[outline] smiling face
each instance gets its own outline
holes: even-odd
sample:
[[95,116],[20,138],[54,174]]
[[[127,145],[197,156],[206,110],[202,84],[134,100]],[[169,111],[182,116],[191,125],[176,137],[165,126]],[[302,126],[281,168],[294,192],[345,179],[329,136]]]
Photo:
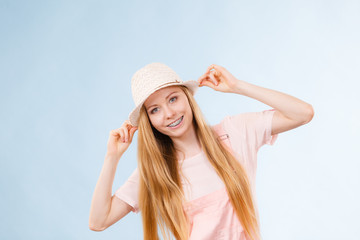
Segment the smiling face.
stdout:
[[170,86],[159,90],[150,95],[144,103],[145,108],[148,115],[151,123],[153,127],[163,134],[167,135],[171,138],[179,138],[183,136],[190,130],[193,130],[193,114],[186,95],[179,86]]

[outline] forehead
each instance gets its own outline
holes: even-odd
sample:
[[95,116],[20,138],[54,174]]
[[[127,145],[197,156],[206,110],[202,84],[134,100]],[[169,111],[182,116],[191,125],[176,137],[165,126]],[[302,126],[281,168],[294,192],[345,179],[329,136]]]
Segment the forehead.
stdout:
[[148,97],[144,103],[145,107],[150,106],[159,102],[163,101],[169,95],[174,92],[182,93],[182,91],[180,87],[178,86],[170,86],[158,90],[153,93]]

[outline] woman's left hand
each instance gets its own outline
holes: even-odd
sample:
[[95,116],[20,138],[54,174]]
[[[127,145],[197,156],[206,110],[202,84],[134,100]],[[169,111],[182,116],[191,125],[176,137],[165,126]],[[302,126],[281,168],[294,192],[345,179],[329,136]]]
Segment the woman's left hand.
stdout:
[[205,74],[203,74],[198,80],[200,88],[202,86],[207,86],[217,91],[226,92],[234,92],[235,88],[236,88],[238,83],[239,83],[239,80],[234,77],[228,70],[223,67],[218,65],[212,64],[213,65],[209,66]]

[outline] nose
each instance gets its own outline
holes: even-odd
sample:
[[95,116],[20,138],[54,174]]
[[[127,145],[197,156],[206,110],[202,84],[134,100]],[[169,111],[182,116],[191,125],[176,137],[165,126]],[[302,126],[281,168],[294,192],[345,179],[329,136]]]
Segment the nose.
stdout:
[[174,117],[176,115],[176,111],[172,108],[170,106],[166,106],[164,110],[166,119],[170,119]]

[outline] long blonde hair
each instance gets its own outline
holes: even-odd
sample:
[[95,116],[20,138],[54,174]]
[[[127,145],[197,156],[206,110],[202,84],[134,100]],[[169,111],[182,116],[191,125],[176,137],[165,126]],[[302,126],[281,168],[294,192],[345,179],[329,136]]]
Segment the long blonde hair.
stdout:
[[[171,239],[171,233],[178,240],[187,240],[189,237],[189,224],[187,216],[183,209],[184,195],[179,172],[180,171],[173,142],[168,136],[157,131],[151,124],[144,106],[143,106],[140,112],[138,132],[138,167],[140,175],[139,202],[139,206],[142,216],[144,240],[158,240],[158,225],[162,234],[165,239]],[[192,95],[186,87],[180,86],[187,97],[193,113],[193,121],[194,127],[202,148],[208,159],[225,185],[232,205],[243,228],[247,236],[254,240],[260,239],[260,232],[250,182],[244,169],[239,162],[221,142],[205,120],[195,100]]]

